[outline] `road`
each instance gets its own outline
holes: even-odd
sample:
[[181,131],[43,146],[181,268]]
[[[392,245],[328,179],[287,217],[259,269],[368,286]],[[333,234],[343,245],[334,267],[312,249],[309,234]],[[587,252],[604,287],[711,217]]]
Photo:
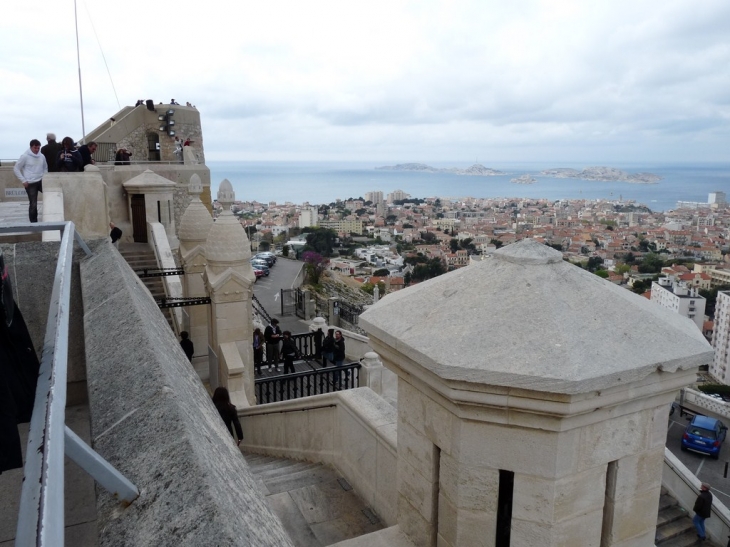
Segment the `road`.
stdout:
[[281,309],[280,290],[291,288],[304,262],[278,257],[276,264],[270,268],[270,275],[259,278],[254,286],[254,294],[272,318],[275,317],[279,319],[282,330],[289,330],[293,333],[299,333],[307,330],[306,323],[298,319],[295,315],[281,316]]
[[[730,465],[730,439],[724,443],[720,453],[719,460],[715,460],[708,456],[689,451],[685,452],[681,451],[681,438],[688,423],[689,416],[680,417],[678,409],[669,419],[666,447],[693,473],[702,481],[709,483],[712,487],[712,493],[726,506],[730,506],[730,478],[723,478],[726,463]],[[727,474],[730,475],[730,469]]]

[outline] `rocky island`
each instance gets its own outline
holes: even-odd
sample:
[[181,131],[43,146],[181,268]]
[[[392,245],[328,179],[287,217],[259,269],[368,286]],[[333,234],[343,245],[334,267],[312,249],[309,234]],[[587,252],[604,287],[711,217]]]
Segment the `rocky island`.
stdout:
[[431,173],[449,173],[468,176],[493,176],[504,175],[504,172],[488,168],[480,164],[475,164],[465,169],[457,168],[437,168],[421,163],[408,163],[389,166],[375,167],[379,170],[400,171],[405,171]]
[[513,178],[509,181],[512,183],[519,184],[533,184],[537,182],[537,179],[528,174],[526,174],[518,177]]
[[574,178],[591,181],[612,182],[625,182],[633,184],[656,184],[663,178],[658,175],[650,173],[629,173],[615,168],[605,167],[589,167],[579,171],[579,170],[568,168],[559,168],[544,170],[539,174],[555,178]]

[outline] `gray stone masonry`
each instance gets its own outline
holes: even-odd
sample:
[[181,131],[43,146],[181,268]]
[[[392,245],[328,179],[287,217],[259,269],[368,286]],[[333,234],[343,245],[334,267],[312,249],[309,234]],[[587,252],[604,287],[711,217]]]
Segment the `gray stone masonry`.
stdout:
[[270,510],[258,490],[245,461],[153,299],[115,249],[106,241],[91,242],[95,255],[82,262],[81,269],[92,442],[95,449],[134,483],[140,490],[141,496],[126,508],[105,491],[98,489],[99,544],[103,546],[117,545],[194,546],[211,545],[290,546],[290,541],[280,522]]
[[658,370],[668,372],[690,369],[712,360],[712,349],[693,322],[563,260],[560,252],[533,240],[527,239],[496,251],[491,258],[387,296],[360,316],[360,324],[372,335],[400,351],[443,379],[556,393],[573,394],[605,389],[637,381]]

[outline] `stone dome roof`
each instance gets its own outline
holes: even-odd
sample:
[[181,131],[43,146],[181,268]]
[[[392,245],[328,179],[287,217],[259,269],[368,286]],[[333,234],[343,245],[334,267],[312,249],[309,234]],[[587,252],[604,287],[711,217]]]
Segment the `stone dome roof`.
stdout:
[[532,239],[526,239],[498,250],[488,259],[386,296],[360,316],[359,323],[377,343],[387,345],[443,379],[514,387],[559,393],[577,393],[636,381],[657,370],[689,369],[708,362],[712,356],[712,349],[693,322],[563,260],[561,253]]
[[192,196],[192,200],[181,217],[178,233],[179,239],[183,242],[205,242],[209,232],[213,224],[212,216],[206,207],[201,201],[199,196],[202,192],[202,182],[200,178],[197,174],[193,174],[190,181],[188,191]]
[[250,243],[243,227],[238,220],[232,213],[230,208],[235,199],[235,195],[231,183],[225,178],[220,185],[218,193],[218,201],[223,207],[223,211],[213,224],[208,233],[205,245],[206,251],[206,258],[209,263],[217,263],[221,265],[228,265],[232,263],[242,263],[251,257]]

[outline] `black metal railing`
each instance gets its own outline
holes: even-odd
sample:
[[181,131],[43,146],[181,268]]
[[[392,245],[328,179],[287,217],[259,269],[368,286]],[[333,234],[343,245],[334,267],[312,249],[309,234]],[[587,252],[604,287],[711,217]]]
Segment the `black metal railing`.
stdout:
[[263,404],[344,390],[359,387],[359,373],[361,366],[360,362],[356,362],[336,367],[330,367],[266,378],[255,379],[255,392],[258,404]]
[[293,334],[291,337],[294,342],[302,359],[318,358],[322,355],[320,354],[321,346],[317,348],[315,333],[311,332],[303,332],[305,333]]
[[350,303],[343,301],[339,301],[339,314],[341,319],[348,322],[352,325],[358,325],[359,316],[363,311],[363,307],[361,306],[349,304]]
[[260,315],[266,319],[267,324],[271,324],[271,317],[259,300],[253,293],[252,295],[252,306],[255,311]]

